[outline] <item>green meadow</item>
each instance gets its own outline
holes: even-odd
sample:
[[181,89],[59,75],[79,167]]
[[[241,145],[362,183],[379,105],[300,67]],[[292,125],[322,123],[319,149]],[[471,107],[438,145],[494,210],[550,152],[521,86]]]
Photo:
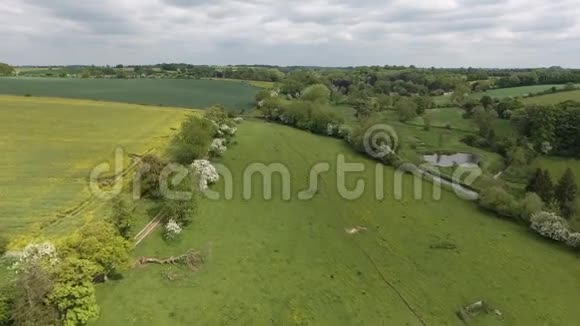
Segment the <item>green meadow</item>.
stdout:
[[541,85],[525,86],[505,88],[492,89],[482,93],[474,93],[473,96],[482,97],[480,96],[488,95],[495,98],[514,97],[521,97],[530,93],[535,93],[547,90],[555,87],[558,89],[564,88],[565,85],[557,84],[550,85]]
[[528,98],[524,99],[524,103],[528,105],[532,104],[545,105],[551,105],[560,103],[566,101],[580,101],[580,89],[575,91],[571,91],[563,92],[552,94],[533,97]]
[[[82,223],[82,219],[68,217],[68,212],[90,197],[87,180],[91,169],[101,162],[112,162],[116,147],[124,148],[126,154],[162,150],[172,132],[172,128],[177,128],[188,111],[181,109],[159,108],[129,104],[50,98],[0,96],[0,150],[3,154],[0,158],[0,233],[20,233],[39,223],[46,227],[45,232],[58,232],[69,229]],[[131,161],[126,157],[127,164]]]
[[40,96],[98,100],[151,105],[192,108],[204,108],[216,104],[221,104],[231,110],[239,111],[243,109],[248,110],[254,107],[254,96],[258,89],[247,83],[210,80],[151,79],[89,79],[67,78],[50,78],[10,77],[8,78],[0,78],[0,94]]
[[[240,126],[236,142],[219,162],[233,171],[234,199],[203,200],[193,222],[176,242],[164,242],[160,229],[137,248],[134,256],[173,256],[195,248],[208,253],[207,260],[197,273],[175,266],[150,265],[123,272],[123,278],[98,286],[97,295],[102,315],[93,325],[461,325],[455,313],[460,306],[483,300],[502,313],[478,316],[469,325],[571,325],[580,318],[576,300],[580,295],[580,266],[577,254],[534,235],[521,226],[479,211],[474,203],[461,200],[452,193],[444,190],[440,200],[432,199],[430,183],[423,183],[423,199],[413,199],[413,179],[404,177],[402,200],[395,199],[393,193],[394,176],[392,168],[384,167],[385,199],[375,200],[375,163],[360,156],[340,141],[273,124],[248,120]],[[262,183],[259,177],[252,179],[253,198],[242,199],[243,170],[249,163],[283,163],[290,170],[291,200],[281,199],[281,177],[273,177],[273,199],[267,200],[262,197]],[[362,163],[366,171],[349,174],[345,180],[351,190],[359,179],[368,185],[360,199],[348,200],[341,197],[337,186],[336,159],[338,154],[344,154],[348,162]],[[310,192],[312,200],[299,200],[295,194],[308,188],[310,167],[319,162],[329,162],[331,171],[319,175],[319,189]],[[356,226],[367,228],[366,232],[348,234],[344,230]],[[222,193],[226,184],[221,181],[212,189]]]

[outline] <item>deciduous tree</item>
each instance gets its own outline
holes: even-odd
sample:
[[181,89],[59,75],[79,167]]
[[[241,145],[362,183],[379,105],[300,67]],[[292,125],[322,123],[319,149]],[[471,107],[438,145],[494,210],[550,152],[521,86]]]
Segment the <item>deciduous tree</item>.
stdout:
[[92,262],[98,267],[94,273],[93,278],[101,277],[106,281],[109,274],[117,269],[126,267],[130,258],[129,254],[131,246],[130,242],[120,236],[112,225],[103,221],[86,224],[80,228],[78,232],[65,240],[62,251],[65,257],[75,257]]
[[85,325],[89,321],[97,317],[99,312],[99,308],[96,301],[95,292],[95,288],[92,282],[92,276],[99,272],[99,267],[90,261],[73,257],[66,257],[59,265],[55,272],[55,277],[56,281],[52,290],[48,297],[48,301],[55,306],[59,314],[59,318],[64,325],[69,326]]

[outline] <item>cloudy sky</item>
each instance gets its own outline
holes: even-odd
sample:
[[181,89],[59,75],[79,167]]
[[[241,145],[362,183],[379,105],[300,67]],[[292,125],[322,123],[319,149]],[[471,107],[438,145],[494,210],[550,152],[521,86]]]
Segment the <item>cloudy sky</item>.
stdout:
[[398,64],[424,66],[465,66],[506,67],[551,66],[580,67],[580,0],[245,0],[0,0],[0,61],[15,65],[38,64],[142,64],[164,62],[184,62],[196,64],[256,64],[337,66]]

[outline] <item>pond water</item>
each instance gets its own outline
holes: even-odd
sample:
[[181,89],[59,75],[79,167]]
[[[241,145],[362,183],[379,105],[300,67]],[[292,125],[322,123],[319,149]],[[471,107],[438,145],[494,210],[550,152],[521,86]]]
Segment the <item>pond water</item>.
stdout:
[[452,167],[456,165],[477,165],[478,161],[477,156],[469,153],[443,154],[435,153],[433,154],[424,155],[423,157],[425,161],[435,166],[442,167]]

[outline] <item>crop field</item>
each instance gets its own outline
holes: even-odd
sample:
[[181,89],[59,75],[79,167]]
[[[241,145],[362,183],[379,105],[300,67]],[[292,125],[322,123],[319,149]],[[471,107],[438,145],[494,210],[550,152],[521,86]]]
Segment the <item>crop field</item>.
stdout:
[[141,153],[163,147],[172,132],[171,128],[177,127],[189,110],[162,108],[116,103],[48,98],[0,96],[0,161],[0,228],[2,232],[19,233],[37,223],[48,223],[51,227],[44,232],[59,232],[83,221],[71,220],[64,214],[62,219],[55,219],[89,197],[87,182],[90,170],[99,163],[112,161],[116,147],[123,147],[127,153]]
[[262,81],[252,81],[235,79],[217,78],[202,78],[205,80],[224,81],[228,81],[241,83],[248,84],[255,87],[260,88],[269,89],[273,88],[275,83],[274,82]]
[[243,109],[247,110],[254,107],[254,96],[258,89],[248,84],[225,81],[198,80],[158,79],[88,79],[66,78],[11,78],[0,78],[0,94],[42,96],[110,101],[140,104],[192,108],[203,108],[216,104],[222,104],[231,110],[239,111]]
[[580,102],[580,90],[576,90],[574,91],[562,92],[553,94],[538,96],[524,99],[524,103],[527,104],[550,105],[557,104],[562,102],[571,100]]
[[[164,242],[159,230],[138,247],[135,256],[171,256],[193,249],[205,248],[211,255],[197,273],[174,266],[152,265],[127,271],[122,279],[99,285],[97,293],[102,315],[95,325],[266,325],[460,325],[455,312],[462,305],[484,300],[502,313],[479,316],[471,325],[569,325],[580,319],[576,300],[580,295],[580,266],[574,253],[530,234],[525,228],[480,212],[473,203],[460,200],[452,193],[443,191],[441,200],[431,199],[431,184],[424,183],[424,198],[417,201],[413,197],[412,178],[404,177],[404,197],[397,201],[393,195],[393,170],[386,167],[384,175],[386,196],[384,200],[375,200],[375,164],[353,152],[340,141],[314,135],[279,125],[248,121],[241,124],[236,145],[230,148],[220,163],[230,168],[234,177],[234,196],[232,200],[203,200],[193,223],[176,242]],[[273,199],[263,200],[260,178],[251,183],[254,196],[247,200],[242,199],[242,178],[244,167],[253,162],[281,162],[290,169],[292,200],[281,200],[281,178],[273,177]],[[367,186],[361,198],[350,201],[339,196],[336,175],[336,156],[344,153],[348,162],[361,162],[366,171],[349,174],[346,179],[349,189],[353,189],[356,180],[366,180]],[[308,201],[298,199],[295,193],[308,188],[310,167],[319,162],[330,162],[331,171],[319,175],[319,187]],[[348,235],[345,228],[363,226],[369,231]],[[225,183],[221,182],[213,189],[223,192]]]
[[64,67],[43,68],[31,67],[17,67],[15,69],[19,77],[20,76],[35,77],[48,76],[53,75],[51,76],[56,76],[63,73],[66,74],[79,74],[82,72],[82,68]]

